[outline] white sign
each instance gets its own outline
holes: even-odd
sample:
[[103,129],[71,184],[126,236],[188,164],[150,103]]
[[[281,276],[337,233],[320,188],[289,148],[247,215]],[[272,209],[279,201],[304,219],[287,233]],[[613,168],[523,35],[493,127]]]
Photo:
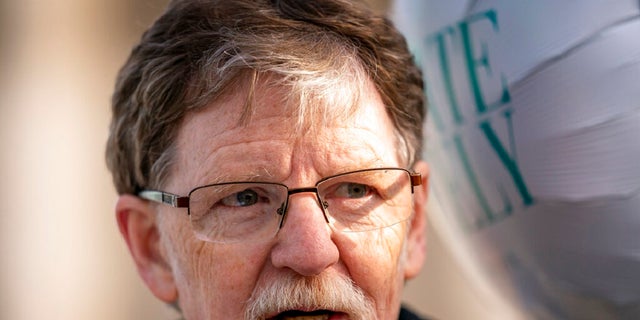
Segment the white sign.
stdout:
[[527,1],[397,0],[394,8],[395,22],[405,34],[426,78],[425,92],[429,100],[429,118],[426,129],[425,157],[431,165],[432,193],[452,222],[462,230],[465,240],[483,269],[496,283],[515,291],[530,314],[542,319],[640,319],[640,12],[637,0]]

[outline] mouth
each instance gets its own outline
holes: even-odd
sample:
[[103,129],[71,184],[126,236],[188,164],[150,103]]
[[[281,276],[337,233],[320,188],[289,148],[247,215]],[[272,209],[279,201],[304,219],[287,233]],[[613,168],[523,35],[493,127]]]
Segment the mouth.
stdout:
[[303,311],[299,310],[288,310],[281,313],[273,317],[269,318],[269,320],[287,320],[291,319],[300,320],[337,320],[348,319],[347,315],[343,313],[326,310]]

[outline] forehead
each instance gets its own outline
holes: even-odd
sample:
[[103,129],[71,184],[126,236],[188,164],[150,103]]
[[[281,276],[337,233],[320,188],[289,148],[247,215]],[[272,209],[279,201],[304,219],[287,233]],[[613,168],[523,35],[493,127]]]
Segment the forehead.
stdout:
[[[227,180],[249,179],[256,175],[276,181],[283,181],[301,166],[310,167],[317,178],[349,170],[380,166],[399,165],[395,131],[379,95],[371,82],[335,87],[335,90],[325,90],[324,95],[297,95],[293,88],[266,82],[259,82],[250,95],[248,87],[243,87],[202,109],[189,114],[180,128],[177,144],[177,156],[173,168],[172,176],[179,176],[188,181],[190,186]],[[246,109],[249,95],[251,106],[248,113]]]

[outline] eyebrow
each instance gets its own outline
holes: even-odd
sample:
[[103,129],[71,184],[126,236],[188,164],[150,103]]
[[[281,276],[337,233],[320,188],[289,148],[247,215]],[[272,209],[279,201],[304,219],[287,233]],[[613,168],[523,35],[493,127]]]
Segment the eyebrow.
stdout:
[[356,165],[352,164],[345,165],[338,168],[338,170],[334,170],[328,174],[323,175],[328,176],[364,169],[377,168],[382,167],[397,166],[393,165],[385,164],[380,158],[376,158],[369,161],[364,162],[360,162]]
[[[239,173],[225,173],[217,175],[213,178],[204,181],[199,185],[206,185],[233,182],[282,182],[274,178],[278,177],[272,171],[265,167],[261,166],[262,167],[250,168]],[[332,166],[330,171],[322,172],[320,179],[338,174],[364,169],[377,168],[381,167],[396,166],[385,163],[379,158],[375,158],[368,161],[347,164],[340,166]]]
[[230,182],[246,182],[269,181],[273,180],[274,176],[266,167],[257,167],[259,168],[248,169],[243,171],[239,174],[235,173],[226,173],[214,176],[216,178],[206,180],[206,184],[214,184]]

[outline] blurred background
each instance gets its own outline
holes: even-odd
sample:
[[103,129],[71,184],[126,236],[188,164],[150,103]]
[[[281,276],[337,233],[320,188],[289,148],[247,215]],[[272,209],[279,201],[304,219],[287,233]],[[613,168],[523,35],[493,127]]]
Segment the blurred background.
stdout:
[[[166,0],[100,0],[16,1],[0,0],[0,178],[0,254],[0,319],[176,319],[176,314],[155,299],[142,284],[116,227],[113,209],[116,197],[104,160],[104,146],[110,114],[110,98],[116,73],[142,32],[164,8]],[[513,319],[508,308],[475,273],[457,246],[450,231],[439,225],[436,208],[432,208],[433,216],[429,230],[428,261],[421,276],[408,284],[405,300],[413,308],[436,319]],[[385,1],[375,1],[374,6],[379,10],[386,10],[390,5]]]

